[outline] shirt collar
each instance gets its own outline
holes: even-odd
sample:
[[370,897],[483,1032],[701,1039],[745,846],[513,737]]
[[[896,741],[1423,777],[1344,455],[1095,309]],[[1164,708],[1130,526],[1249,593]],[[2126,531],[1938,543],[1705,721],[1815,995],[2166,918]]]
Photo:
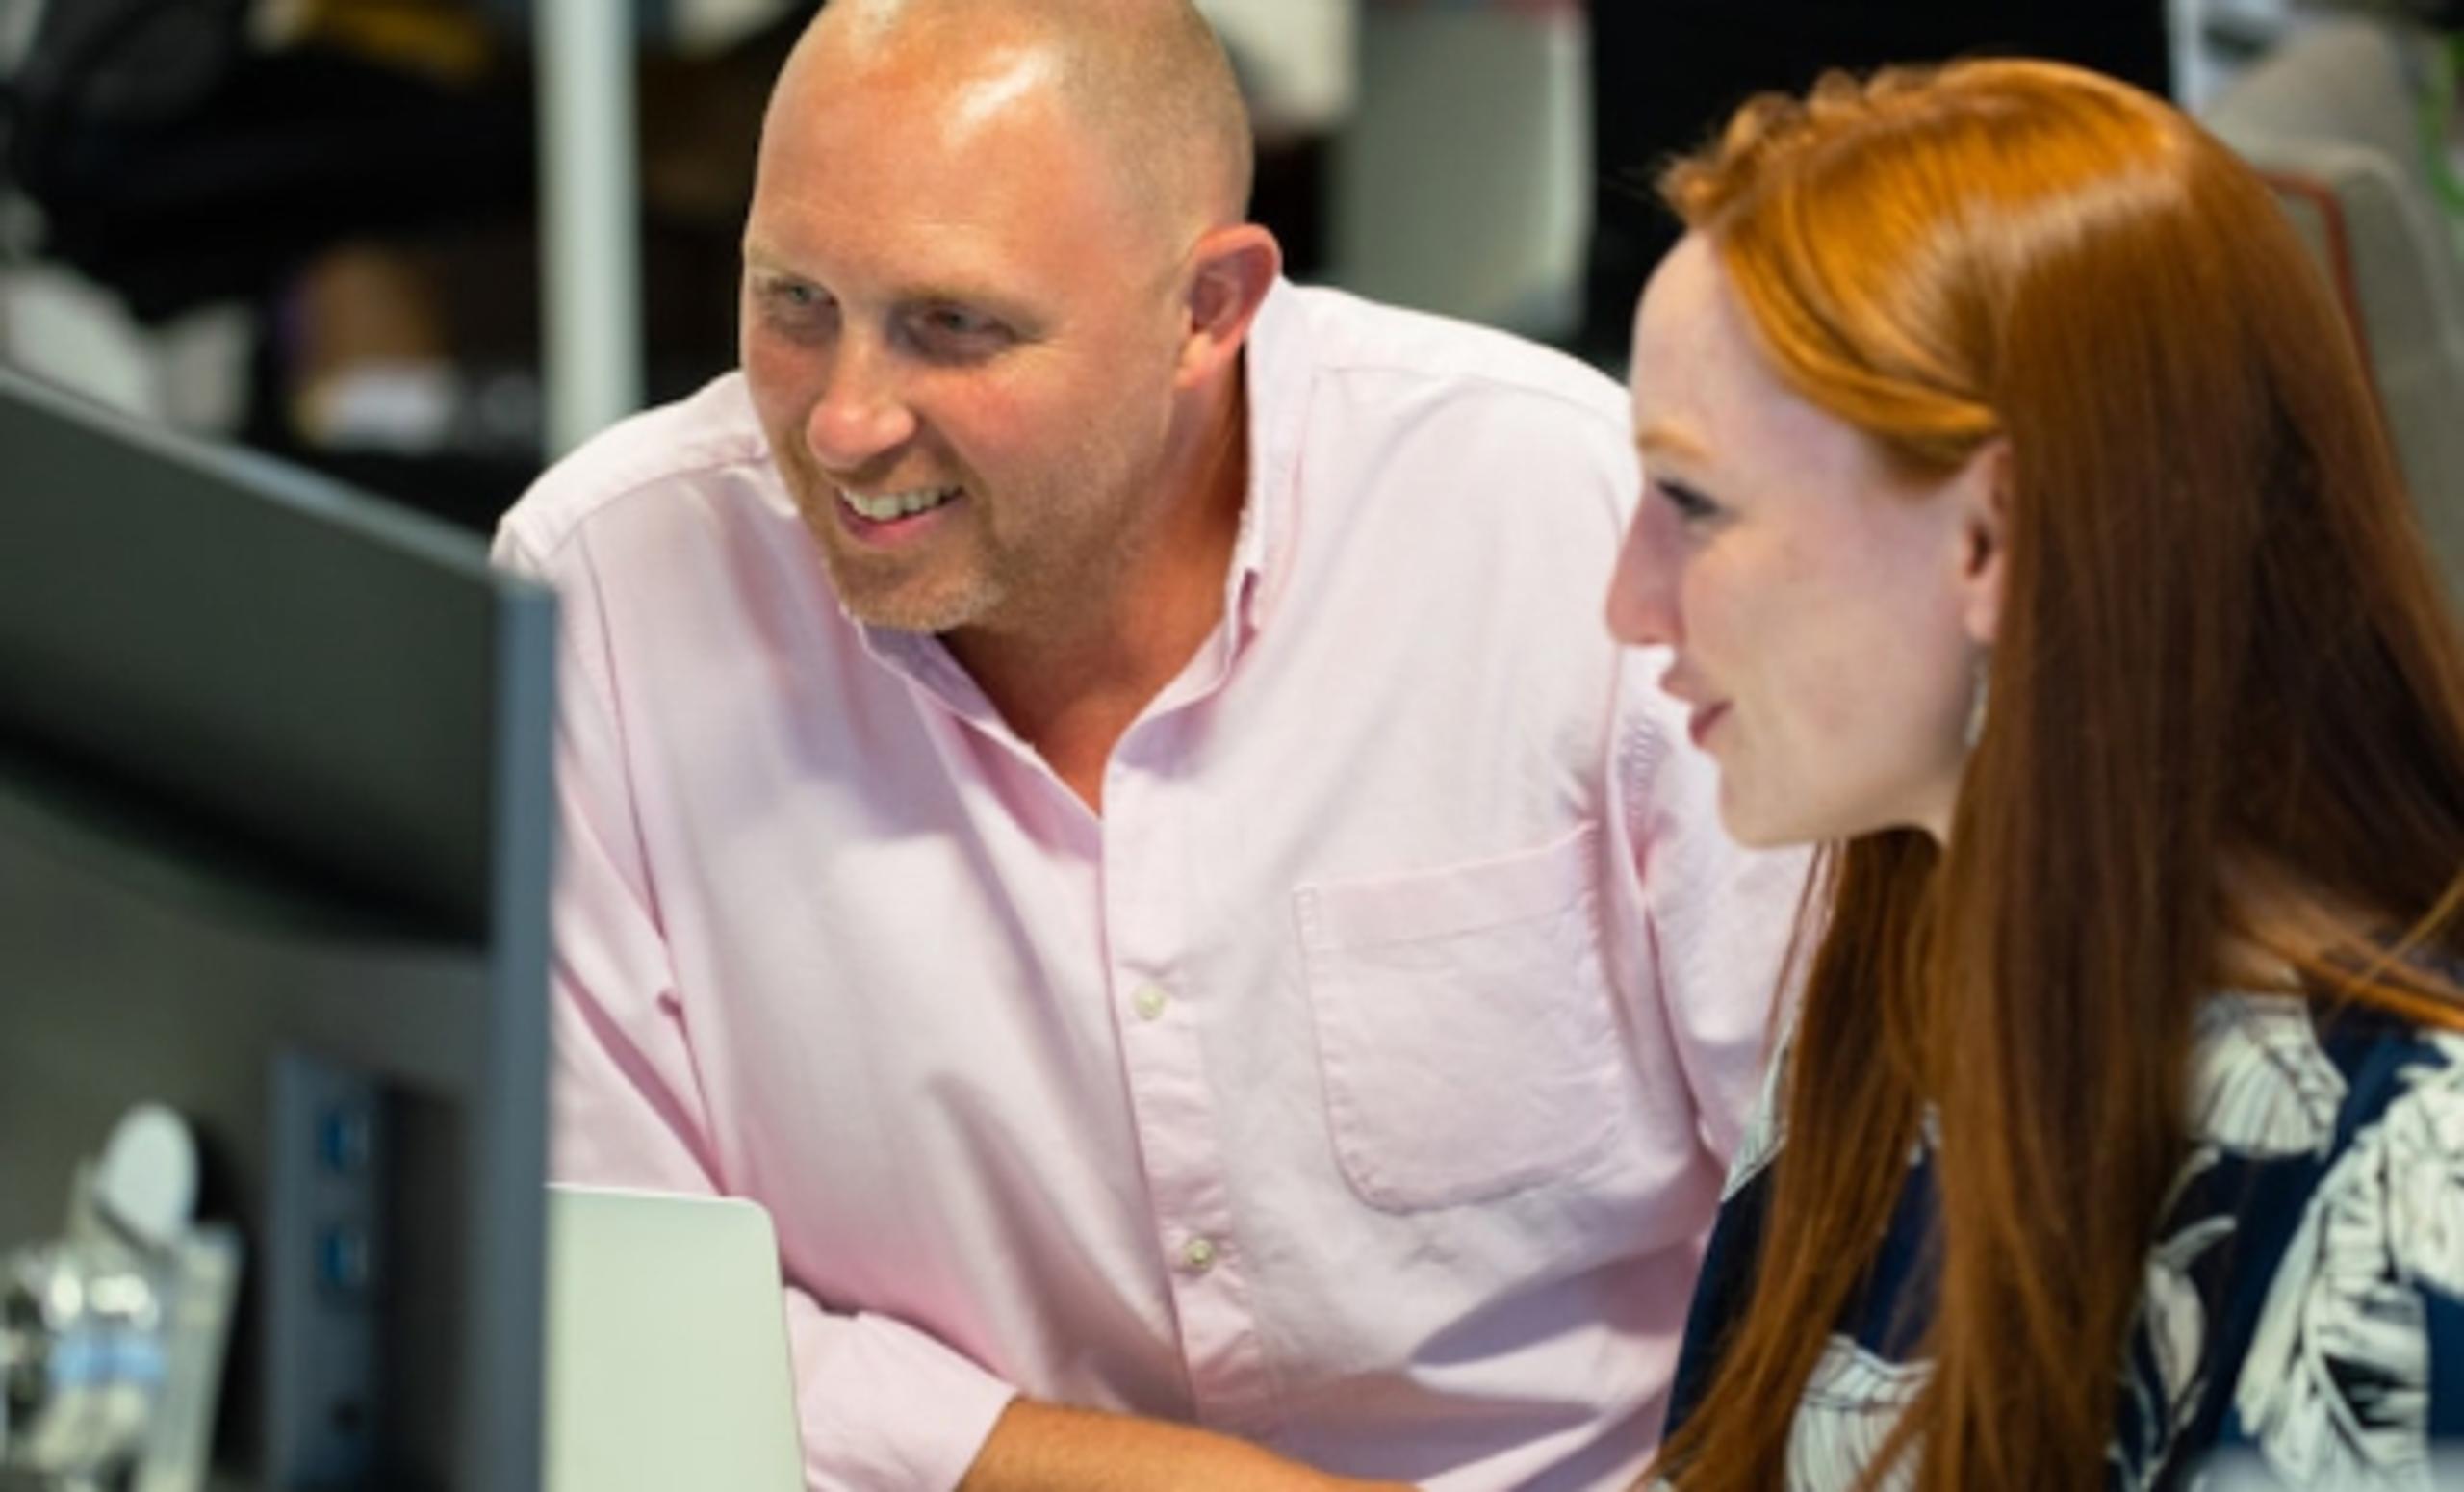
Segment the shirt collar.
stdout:
[[1296,519],[1301,441],[1314,391],[1313,350],[1298,289],[1278,276],[1258,312],[1245,344],[1243,373],[1246,397],[1247,474],[1241,530],[1237,538],[1226,601],[1226,618],[1235,620],[1236,647],[1269,620],[1289,569],[1288,539]]

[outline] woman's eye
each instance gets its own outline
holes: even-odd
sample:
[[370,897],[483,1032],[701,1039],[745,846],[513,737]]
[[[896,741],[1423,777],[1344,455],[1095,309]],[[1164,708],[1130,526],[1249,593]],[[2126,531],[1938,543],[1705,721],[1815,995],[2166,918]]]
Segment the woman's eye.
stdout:
[[1656,480],[1652,484],[1656,493],[1675,510],[1681,522],[1690,526],[1705,523],[1720,515],[1721,510],[1718,504],[1698,491],[1682,484],[1665,480]]

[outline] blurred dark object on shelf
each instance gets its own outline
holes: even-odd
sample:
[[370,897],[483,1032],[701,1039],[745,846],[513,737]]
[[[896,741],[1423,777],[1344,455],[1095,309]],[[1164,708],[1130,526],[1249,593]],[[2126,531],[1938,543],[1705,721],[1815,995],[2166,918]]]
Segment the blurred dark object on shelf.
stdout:
[[1327,257],[1327,197],[1329,191],[1329,139],[1323,135],[1308,135],[1259,142],[1249,217],[1273,231],[1284,254],[1284,273],[1296,280],[1315,280],[1324,273]]
[[204,303],[266,296],[319,250],[342,239],[409,234],[527,210],[534,181],[527,69],[521,55],[479,50],[459,77],[438,64],[420,70],[313,38],[270,51],[252,45],[244,0],[84,0],[47,6],[30,52],[7,88],[7,164],[13,185],[40,211],[41,232],[33,248],[116,292],[141,321],[159,323]]
[[1656,164],[1694,145],[1749,96],[1763,90],[1800,91],[1826,68],[1870,69],[1883,64],[1983,54],[2043,56],[2089,65],[2163,94],[2169,87],[2169,55],[2163,0],[2014,0],[1988,6],[1965,0],[1593,0],[1591,60],[1598,176],[1579,349],[1605,362],[1624,359],[1635,302],[1649,271],[1676,237],[1675,221],[1650,193]]
[[[0,66],[0,162],[9,191],[30,206],[9,250],[68,269],[115,295],[137,321],[157,329],[202,306],[244,304],[259,327],[238,438],[470,527],[487,528],[542,466],[537,140],[529,6],[505,0],[305,0],[272,9],[248,0],[51,0],[16,67]],[[736,251],[767,83],[816,0],[787,0],[720,39],[670,31],[662,4],[634,6],[643,22],[638,80],[647,394],[655,401],[686,392],[732,364]]]
[[2450,32],[2464,31],[2464,0],[2400,0],[2400,8],[2420,23],[2437,31]]

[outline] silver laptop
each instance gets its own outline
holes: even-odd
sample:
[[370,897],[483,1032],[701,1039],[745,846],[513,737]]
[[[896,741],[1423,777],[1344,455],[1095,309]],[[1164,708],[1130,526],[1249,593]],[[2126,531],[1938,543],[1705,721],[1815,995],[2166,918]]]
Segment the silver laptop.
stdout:
[[775,1238],[767,1213],[750,1201],[553,1186],[549,1205],[544,1492],[664,1492],[703,1487],[760,1492],[802,1492],[802,1461]]

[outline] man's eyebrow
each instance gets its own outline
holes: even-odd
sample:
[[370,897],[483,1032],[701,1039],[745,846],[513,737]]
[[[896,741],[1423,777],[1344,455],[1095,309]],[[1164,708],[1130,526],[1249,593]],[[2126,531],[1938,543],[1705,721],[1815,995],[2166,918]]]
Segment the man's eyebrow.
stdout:
[[908,305],[961,305],[995,309],[996,297],[982,288],[966,286],[952,282],[920,281],[899,289],[896,298],[900,303]]
[[766,242],[748,238],[741,246],[742,257],[747,267],[774,270],[787,270],[787,257]]
[[[946,280],[921,280],[895,288],[894,302],[908,307],[951,304],[980,307],[999,313],[1012,313],[1005,296],[989,288]],[[795,265],[793,257],[763,242],[748,239],[741,247],[742,258],[748,268],[798,277],[806,272]]]

